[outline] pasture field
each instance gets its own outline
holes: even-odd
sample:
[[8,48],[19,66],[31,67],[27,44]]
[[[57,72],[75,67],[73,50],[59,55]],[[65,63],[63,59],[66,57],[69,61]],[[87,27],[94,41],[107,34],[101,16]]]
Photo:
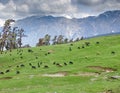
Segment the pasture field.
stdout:
[[105,36],[87,39],[76,42],[72,42],[67,44],[52,45],[48,46],[44,46],[29,48],[25,48],[12,50],[12,52],[8,51],[4,51],[0,56],[0,93],[120,93],[120,39],[120,35],[113,35],[109,36]]

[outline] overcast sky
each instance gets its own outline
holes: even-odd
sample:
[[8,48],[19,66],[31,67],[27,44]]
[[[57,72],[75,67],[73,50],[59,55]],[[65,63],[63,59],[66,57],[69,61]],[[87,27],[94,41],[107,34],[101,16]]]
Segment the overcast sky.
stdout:
[[35,15],[39,15],[43,16],[45,15],[60,16],[64,16],[68,18],[80,18],[90,16],[97,15],[103,12],[110,10],[120,10],[120,0],[0,0],[0,27],[3,24],[4,20],[11,18],[16,20],[29,16]]

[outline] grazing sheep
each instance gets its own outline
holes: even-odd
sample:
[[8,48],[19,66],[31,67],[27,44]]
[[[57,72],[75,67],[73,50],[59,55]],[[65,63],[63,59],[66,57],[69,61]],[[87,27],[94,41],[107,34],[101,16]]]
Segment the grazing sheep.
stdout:
[[18,64],[16,67],[19,68]]
[[61,67],[62,67],[62,65],[58,63],[57,62],[56,66]]
[[49,55],[51,52],[48,52]]
[[45,68],[49,68],[46,64],[44,67]]
[[30,66],[33,66],[31,65],[33,64],[29,63]]
[[115,51],[111,51],[111,54],[115,54]]
[[73,46],[73,44],[70,44],[70,46]]
[[69,51],[72,51],[72,49],[73,48],[69,47]]
[[23,64],[19,65],[22,67],[25,67],[25,65]]
[[38,63],[38,69],[40,66],[39,61]]
[[42,50],[41,48],[40,50]]
[[22,53],[19,54],[22,55]]
[[11,72],[10,71],[10,70],[6,70],[5,73]]
[[22,55],[20,58],[23,59]]
[[42,65],[42,62],[40,62],[40,65]]
[[38,59],[38,57],[35,58]]
[[69,64],[73,64],[72,60],[71,62],[70,60]]
[[97,44],[101,43],[97,41],[96,44]]
[[34,51],[30,49],[27,49],[29,50],[27,51],[32,53]]
[[85,48],[83,44],[82,47],[83,48]]
[[80,47],[77,48],[80,49]]
[[16,71],[16,74],[20,74],[20,71]]
[[53,62],[53,65],[57,64],[55,63],[57,62]]
[[90,45],[90,42],[85,42],[85,45],[88,46]]
[[65,67],[67,64],[65,61],[64,63]]
[[32,66],[33,69],[36,69],[36,66]]
[[0,74],[4,74],[4,72],[0,72]]

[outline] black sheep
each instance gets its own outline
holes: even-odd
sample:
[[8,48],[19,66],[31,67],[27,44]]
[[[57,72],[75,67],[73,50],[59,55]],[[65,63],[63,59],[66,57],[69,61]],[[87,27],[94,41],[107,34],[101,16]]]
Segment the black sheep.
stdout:
[[57,62],[53,62],[53,65],[57,64],[55,63]]
[[9,69],[4,72],[7,73],[11,71]]
[[33,66],[31,65],[33,64],[29,63],[30,66]]
[[36,69],[36,66],[32,66],[33,69]]
[[64,63],[65,67],[67,64],[65,61]]
[[4,74],[4,72],[0,72],[0,74]]
[[49,68],[46,64],[44,67],[45,68]]
[[80,47],[77,48],[80,49]]
[[97,44],[101,43],[97,41],[96,44]]
[[27,51],[32,53],[34,51],[30,49],[27,49],[29,50]]
[[25,65],[23,64],[19,65],[22,67],[25,67]]
[[16,71],[16,74],[20,74],[20,71]]
[[40,67],[40,63],[38,61],[38,69]]
[[115,54],[115,51],[111,51],[111,54]]
[[69,47],[69,51],[72,51],[72,49],[73,48]]
[[73,64],[72,60],[71,62],[70,60],[69,64]]

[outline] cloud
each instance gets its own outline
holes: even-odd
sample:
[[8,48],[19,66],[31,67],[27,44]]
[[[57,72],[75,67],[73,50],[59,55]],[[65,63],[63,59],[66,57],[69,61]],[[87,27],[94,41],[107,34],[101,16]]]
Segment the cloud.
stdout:
[[120,0],[0,0],[0,18],[1,20],[5,20],[9,18],[17,19],[27,17],[27,16],[38,15],[44,16],[45,15],[60,16],[64,16],[68,18],[74,18],[86,17],[92,15],[97,15],[105,11],[110,10],[116,10],[120,9]]
[[75,2],[82,5],[89,6],[95,6],[101,4],[102,4],[106,1],[104,0],[75,0],[72,2]]

